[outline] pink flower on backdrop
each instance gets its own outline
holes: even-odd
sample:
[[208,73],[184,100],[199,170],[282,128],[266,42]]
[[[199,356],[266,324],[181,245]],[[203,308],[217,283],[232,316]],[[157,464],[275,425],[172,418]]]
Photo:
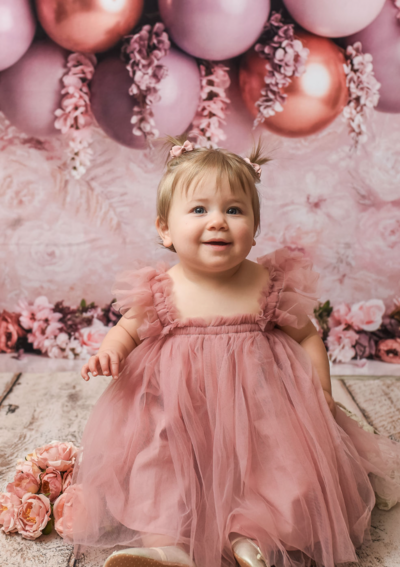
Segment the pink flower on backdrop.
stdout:
[[72,481],[73,472],[74,470],[74,466],[72,465],[68,470],[64,472],[63,479],[62,491],[65,492],[67,488],[71,485]]
[[60,331],[63,326],[59,321],[63,314],[53,312],[53,305],[49,303],[48,298],[43,296],[36,298],[33,305],[29,305],[25,300],[19,300],[18,309],[21,313],[20,318],[20,323],[24,329],[33,330],[28,335],[28,341],[32,343],[34,348],[44,350],[44,342],[46,338],[50,338],[56,336]]
[[21,498],[27,493],[35,494],[39,491],[40,483],[35,477],[32,473],[28,472],[16,471],[13,482],[7,484],[6,490],[11,493],[12,493]]
[[400,364],[400,338],[393,339],[382,340],[378,343],[377,348],[376,354],[382,361],[396,364]]
[[18,338],[27,335],[26,331],[20,326],[19,321],[19,313],[11,313],[5,310],[4,309],[0,316],[0,352],[10,353],[16,351],[16,343]]
[[78,450],[71,442],[62,442],[54,440],[50,443],[35,449],[34,452],[27,456],[28,460],[31,460],[41,468],[45,469],[50,466],[61,472],[68,470],[75,462]]
[[358,243],[361,254],[361,261],[372,271],[375,267],[382,269],[383,264],[387,271],[398,269],[400,252],[400,208],[390,204],[378,209],[371,206],[366,213],[361,214],[358,225]]
[[357,340],[358,336],[356,332],[352,330],[345,330],[345,325],[342,325],[332,328],[327,339],[328,353],[332,361],[337,362],[349,362],[355,355],[355,350],[353,347]]
[[86,327],[79,330],[79,337],[81,345],[86,347],[89,353],[93,355],[97,353],[104,338],[107,334],[109,332],[110,328],[106,326],[100,321],[98,319],[94,319],[92,324],[90,327]]
[[12,493],[0,493],[0,525],[2,525],[1,530],[7,534],[12,533],[17,531],[16,521],[18,509],[21,504],[21,501],[19,497]]
[[331,328],[345,324],[346,324],[346,319],[350,311],[350,306],[346,303],[343,302],[334,307],[334,308],[329,319],[329,325]]
[[345,318],[345,322],[356,330],[375,331],[382,325],[382,318],[385,312],[385,306],[382,300],[376,299],[372,299],[368,301],[362,301],[352,305],[350,312]]
[[42,480],[41,493],[45,494],[49,499],[53,503],[56,498],[60,495],[62,489],[63,481],[61,474],[58,470],[51,466],[47,467],[41,478]]
[[18,533],[20,533],[25,538],[33,540],[40,537],[50,518],[51,510],[50,502],[48,498],[41,494],[34,494],[26,493],[21,500],[21,504],[17,511],[16,524]]

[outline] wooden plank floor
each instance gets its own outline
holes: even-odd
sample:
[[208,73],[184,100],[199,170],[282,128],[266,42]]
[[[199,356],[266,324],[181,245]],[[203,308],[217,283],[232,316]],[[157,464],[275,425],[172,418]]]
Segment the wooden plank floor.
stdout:
[[[17,460],[36,447],[55,440],[70,440],[79,445],[85,424],[93,406],[111,379],[101,376],[86,383],[75,369],[67,372],[26,372],[20,373],[4,372],[0,374],[0,491],[5,491],[7,483],[12,481]],[[374,380],[374,385],[368,384],[360,388],[361,380],[332,380],[333,397],[362,418],[367,417],[375,427],[378,423],[383,434],[392,435],[397,431],[395,409],[400,397],[400,381],[390,382]],[[18,534],[6,535],[0,531],[0,567],[73,567],[72,546],[65,543],[55,532],[32,541],[24,539]],[[400,503],[387,513],[374,508],[372,516],[372,545],[359,551],[359,563],[341,564],[341,567],[400,567]],[[101,567],[111,550],[90,550],[74,567]],[[391,417],[388,423],[373,408],[374,402],[384,397],[395,407],[386,405],[386,411]]]

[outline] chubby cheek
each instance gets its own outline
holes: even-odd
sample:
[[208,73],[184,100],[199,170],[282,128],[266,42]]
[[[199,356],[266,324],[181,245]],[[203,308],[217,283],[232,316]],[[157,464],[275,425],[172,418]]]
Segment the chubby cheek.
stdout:
[[253,242],[253,235],[254,229],[252,224],[245,222],[238,222],[232,223],[230,229],[234,239],[236,245],[241,244],[246,245]]

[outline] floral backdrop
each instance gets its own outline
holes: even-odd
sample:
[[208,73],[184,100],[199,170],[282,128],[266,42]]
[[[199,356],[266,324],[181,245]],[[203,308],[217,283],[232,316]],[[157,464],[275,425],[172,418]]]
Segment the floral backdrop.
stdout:
[[[111,288],[115,274],[122,269],[136,268],[162,260],[172,265],[177,261],[176,255],[160,247],[154,225],[156,191],[163,164],[159,151],[140,151],[122,147],[96,129],[93,147],[95,156],[92,166],[81,180],[71,179],[60,166],[63,158],[58,139],[42,142],[13,132],[2,116],[0,124],[0,217],[1,224],[0,249],[2,269],[0,273],[0,308],[13,310],[20,297],[32,300],[44,293],[52,303],[62,299],[71,304],[79,303],[83,297],[101,305],[111,300]],[[369,139],[358,155],[350,154],[346,123],[339,117],[321,133],[298,139],[283,138],[265,131],[263,135],[267,149],[274,160],[264,166],[259,190],[262,196],[262,231],[250,256],[251,260],[284,244],[304,249],[322,275],[322,299],[352,302],[376,298],[389,301],[400,294],[400,115],[374,112],[368,123]],[[251,128],[246,128],[246,118],[251,126],[251,118],[242,114],[239,124],[233,108],[227,124],[227,147],[243,153],[252,145]],[[230,119],[237,125],[237,133],[230,131]]]

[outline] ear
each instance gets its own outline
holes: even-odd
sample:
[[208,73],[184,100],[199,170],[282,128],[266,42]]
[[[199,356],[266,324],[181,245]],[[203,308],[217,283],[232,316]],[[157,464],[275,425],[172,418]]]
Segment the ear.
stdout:
[[159,216],[157,216],[155,223],[155,224],[157,231],[163,242],[164,247],[168,248],[172,245],[172,241],[169,232],[168,226],[161,221]]

